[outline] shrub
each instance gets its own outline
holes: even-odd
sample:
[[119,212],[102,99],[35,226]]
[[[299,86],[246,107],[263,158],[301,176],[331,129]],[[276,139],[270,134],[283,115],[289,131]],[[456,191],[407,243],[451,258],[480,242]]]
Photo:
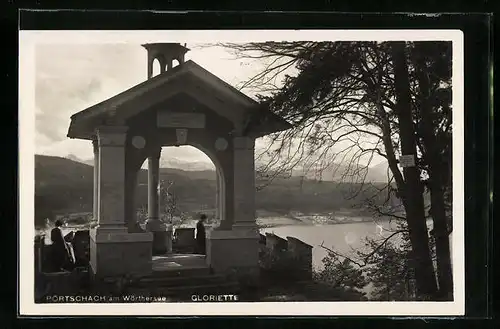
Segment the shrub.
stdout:
[[341,260],[339,256],[333,252],[329,252],[327,256],[324,257],[323,261],[324,267],[322,270],[314,272],[314,280],[331,286],[336,288],[340,288],[348,291],[353,290],[361,293],[361,291],[368,283],[363,273],[363,271],[349,260],[345,259]]

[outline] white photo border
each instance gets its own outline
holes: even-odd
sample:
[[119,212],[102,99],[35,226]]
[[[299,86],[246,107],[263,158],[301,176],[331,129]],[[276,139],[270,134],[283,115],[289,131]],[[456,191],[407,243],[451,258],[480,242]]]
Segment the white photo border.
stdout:
[[[465,310],[464,169],[464,54],[463,32],[459,30],[423,30],[244,30],[122,31],[20,31],[19,36],[19,196],[18,295],[19,315],[24,316],[102,316],[106,315],[127,316],[187,316],[202,315],[235,316],[270,315],[317,316],[325,315],[334,316],[369,315],[386,316],[451,316],[464,315]],[[209,43],[214,42],[256,42],[269,40],[281,41],[451,41],[453,60],[452,85],[453,91],[453,227],[452,248],[454,287],[454,301],[450,302],[259,302],[246,303],[240,302],[208,303],[151,303],[137,304],[133,303],[107,304],[36,304],[34,293],[34,262],[33,241],[35,233],[33,222],[34,213],[35,97],[35,44],[67,44],[128,43],[141,44],[151,42]]]

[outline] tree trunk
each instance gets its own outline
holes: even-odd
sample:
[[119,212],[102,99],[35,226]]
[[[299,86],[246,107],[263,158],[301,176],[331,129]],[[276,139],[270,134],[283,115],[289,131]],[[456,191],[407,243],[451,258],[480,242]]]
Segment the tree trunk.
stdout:
[[429,167],[429,187],[431,198],[431,209],[430,214],[433,220],[434,226],[434,234],[436,249],[437,269],[440,299],[453,300],[453,279],[450,252],[448,220],[446,213],[445,202],[445,185],[448,178],[441,159],[441,155],[434,132],[435,128],[433,123],[432,114],[432,109],[429,104],[430,89],[430,85],[427,74],[428,69],[425,60],[418,51],[418,43],[416,43],[417,52],[415,58],[416,76],[418,81],[420,98],[419,107],[421,118],[421,129],[426,161]]
[[[436,247],[437,268],[439,288],[439,295],[441,299],[453,300],[453,279],[451,262],[449,237],[447,223],[447,218],[444,203],[443,190],[439,184],[433,184],[432,181],[430,185],[431,193],[431,214],[434,224],[434,235]],[[432,185],[438,185],[433,187]]]
[[[422,298],[437,298],[437,287],[433,265],[430,252],[428,233],[426,222],[423,195],[423,187],[420,178],[420,172],[416,166],[403,168],[405,183],[402,193],[403,201],[405,206],[414,263],[417,293]],[[410,86],[406,56],[405,51],[406,46],[404,42],[393,42],[391,46],[392,58],[394,66],[395,90],[396,98],[397,102],[396,107],[399,124],[401,145],[401,150],[403,155],[412,155],[416,158],[416,145],[414,128],[411,109]]]

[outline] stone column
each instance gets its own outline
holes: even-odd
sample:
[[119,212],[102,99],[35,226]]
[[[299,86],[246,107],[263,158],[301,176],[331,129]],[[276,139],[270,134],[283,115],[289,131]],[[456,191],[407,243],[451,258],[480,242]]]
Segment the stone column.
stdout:
[[159,180],[159,167],[160,151],[156,151],[156,152],[148,157],[148,225],[151,225],[159,223],[160,213],[160,199]]
[[153,76],[153,69],[155,57],[155,54],[151,53],[153,52],[148,51],[147,57],[148,65],[147,79],[151,79]]
[[135,199],[137,184],[138,169],[130,165],[126,169],[126,189],[125,193],[126,201],[126,221],[129,232],[132,233],[143,232],[137,221],[137,217],[136,198]]
[[97,138],[92,141],[93,146],[94,162],[93,167],[94,165],[93,172],[93,219],[96,220],[98,219],[98,201],[99,195],[98,191],[99,179],[99,147]]
[[160,219],[160,200],[159,177],[159,161],[161,152],[160,148],[148,157],[148,219],[146,227],[148,231],[153,232],[153,255],[162,255],[171,252],[172,226],[161,222]]
[[221,190],[220,185],[221,181],[220,177],[219,170],[216,170],[216,184],[215,203],[215,218],[219,220],[221,220],[221,201],[220,203],[221,198],[220,194]]
[[114,230],[127,231],[125,220],[125,144],[127,127],[121,126],[108,126],[99,128],[97,132],[99,148],[98,175],[98,223],[100,228],[110,230]]
[[[226,201],[230,195],[231,199],[233,194],[226,191],[226,183],[224,180],[225,178],[222,173],[222,168],[217,168],[216,177],[217,178],[216,183],[216,217],[219,218],[220,224],[213,229],[218,230],[232,230],[232,217],[228,216],[226,206]],[[232,190],[229,191],[232,192]]]
[[234,212],[233,229],[256,229],[255,204],[255,174],[254,151],[255,139],[248,137],[236,137],[233,139],[234,153],[234,201]]

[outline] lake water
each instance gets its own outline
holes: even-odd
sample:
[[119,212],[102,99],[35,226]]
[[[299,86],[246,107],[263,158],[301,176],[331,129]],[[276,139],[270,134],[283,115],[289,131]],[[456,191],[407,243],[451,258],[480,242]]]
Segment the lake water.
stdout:
[[[383,239],[392,232],[388,231],[395,228],[395,224],[386,220],[374,222],[354,222],[342,224],[313,224],[305,219],[299,221],[282,217],[278,218],[259,218],[258,221],[261,226],[275,226],[260,229],[261,233],[273,233],[283,238],[291,236],[313,246],[313,266],[316,268],[322,268],[322,259],[326,256],[327,252],[320,244],[346,256],[355,257],[354,250],[364,250],[364,240],[368,237],[376,239]],[[63,227],[63,233],[66,234],[73,230],[78,229],[77,227]],[[46,243],[50,244],[50,231],[50,227],[46,231]],[[192,225],[185,225],[194,227],[196,222],[193,221]],[[397,241],[399,237],[395,236],[392,240]]]
[[[396,229],[396,223],[388,220],[372,221],[360,221],[364,218],[349,218],[352,222],[340,224],[324,224],[324,221],[316,218],[300,218],[300,220],[281,217],[258,218],[257,221],[262,228],[261,233],[273,233],[283,238],[290,236],[298,239],[312,246],[313,266],[316,269],[320,269],[324,266],[322,260],[327,254],[327,250],[320,246],[322,245],[352,259],[357,260],[356,251],[368,251],[365,246],[364,242],[366,238],[370,238],[382,241]],[[369,297],[372,289],[371,283],[363,289]],[[396,235],[390,240],[396,244],[401,241],[400,235]],[[62,229],[65,234],[76,228],[67,227]],[[196,222],[192,221],[185,226],[194,227]],[[50,243],[49,234],[46,234],[46,242]],[[429,230],[432,228],[432,221],[428,221]],[[51,233],[49,228],[47,233]]]
[[[385,220],[360,222],[361,218],[352,218],[352,220],[358,221],[342,224],[319,224],[317,219],[312,220],[304,219],[299,220],[281,217],[269,217],[267,218],[260,218],[257,220],[260,226],[274,226],[260,229],[261,233],[273,233],[283,238],[290,236],[299,239],[313,247],[313,266],[318,269],[322,268],[322,259],[327,255],[327,251],[321,245],[353,259],[357,259],[355,253],[356,250],[366,251],[364,242],[366,238],[370,238],[382,241],[396,229],[396,223]],[[65,234],[76,228],[73,227],[65,227],[62,232]],[[400,236],[396,235],[390,240],[397,244],[400,240]],[[50,244],[50,239],[49,234],[46,234],[46,242]],[[194,227],[196,222],[194,221],[187,226]],[[50,233],[50,228],[45,232]],[[429,221],[429,227],[433,223]]]
[[[283,238],[290,236],[299,239],[313,247],[313,266],[316,268],[323,268],[322,260],[327,254],[327,250],[320,245],[334,250],[338,253],[356,259],[355,251],[360,250],[366,250],[364,246],[364,241],[368,238],[378,239],[382,240],[392,233],[388,230],[394,230],[396,227],[395,223],[391,223],[385,219],[385,221],[369,222],[360,222],[340,224],[320,225],[290,225],[266,228],[261,230],[262,233],[273,233]],[[397,243],[400,238],[396,236],[390,239]]]

